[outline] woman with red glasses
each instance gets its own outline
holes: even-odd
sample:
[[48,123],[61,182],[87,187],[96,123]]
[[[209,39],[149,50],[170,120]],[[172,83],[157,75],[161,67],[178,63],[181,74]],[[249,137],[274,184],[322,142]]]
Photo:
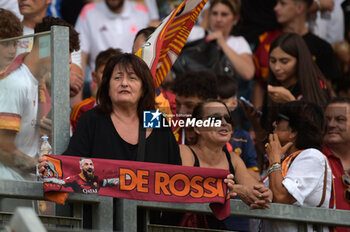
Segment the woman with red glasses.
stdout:
[[[222,148],[230,140],[232,132],[232,122],[228,108],[224,103],[218,100],[208,100],[197,105],[194,110],[192,116],[197,122],[201,120],[205,125],[204,121],[215,122],[209,124],[209,127],[199,126],[200,122],[193,129],[196,135],[195,144],[188,146],[184,145],[180,145],[180,153],[182,160],[182,166],[188,166],[225,169],[230,171],[229,178],[225,180],[230,190],[233,194],[241,199],[252,208],[269,208],[268,204],[272,198],[271,191],[258,182],[255,178],[250,175],[244,163],[240,157],[234,153]],[[216,222],[210,224],[212,221],[206,218],[201,225],[207,225],[207,227],[219,229],[226,229],[224,223]]]

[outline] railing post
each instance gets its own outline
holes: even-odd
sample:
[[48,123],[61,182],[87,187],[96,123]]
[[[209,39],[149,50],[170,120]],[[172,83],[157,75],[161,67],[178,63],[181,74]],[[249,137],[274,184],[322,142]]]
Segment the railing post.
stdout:
[[105,197],[99,196],[99,203],[97,204],[93,204],[92,207],[92,229],[95,229],[101,231],[108,232],[112,232],[113,230],[113,198],[109,197]]
[[[81,202],[74,202],[73,205],[73,217],[78,218],[83,218],[83,203]],[[83,228],[83,221],[80,225],[80,228]]]
[[39,232],[45,232],[47,231],[40,220],[37,215],[32,208],[20,207],[18,207],[15,212],[11,219],[10,224],[10,231],[14,231]]
[[308,231],[307,227],[308,227],[307,223],[305,223],[299,222],[298,225],[298,232],[307,232]]
[[53,154],[60,154],[64,152],[69,142],[70,136],[70,130],[69,117],[70,113],[69,94],[69,28],[61,26],[51,26],[51,56],[52,86],[51,90],[52,104],[52,136]]
[[116,230],[120,231],[137,232],[137,201],[133,200],[123,199],[117,199],[116,197],[115,201],[116,219],[115,217],[116,223]]

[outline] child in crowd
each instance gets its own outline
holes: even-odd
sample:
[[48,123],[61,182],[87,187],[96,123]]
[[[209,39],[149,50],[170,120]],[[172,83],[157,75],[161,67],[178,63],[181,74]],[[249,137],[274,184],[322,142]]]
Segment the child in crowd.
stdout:
[[[19,19],[10,11],[0,8],[0,40],[20,36],[23,34],[23,27]],[[12,41],[0,42],[0,75],[2,75],[14,59],[17,51],[17,40]]]
[[95,84],[96,82],[96,88],[92,96],[76,104],[71,113],[70,118],[71,125],[73,134],[74,132],[76,127],[79,119],[82,114],[96,106],[96,93],[101,83],[104,69],[107,62],[111,57],[118,55],[122,53],[120,49],[116,49],[110,48],[106,50],[99,53],[96,59],[95,64],[95,70],[92,74],[92,78],[94,82]]
[[[257,155],[252,141],[248,132],[242,129],[234,127],[233,130],[233,134],[231,139],[226,145],[227,151],[232,151],[241,157],[247,167],[249,171],[256,179],[260,179],[258,166],[257,159]],[[230,111],[231,117],[234,115],[234,112],[238,105],[238,101],[236,95],[238,87],[236,79],[227,76],[221,75],[217,75],[217,87],[218,99],[222,101],[226,104]]]

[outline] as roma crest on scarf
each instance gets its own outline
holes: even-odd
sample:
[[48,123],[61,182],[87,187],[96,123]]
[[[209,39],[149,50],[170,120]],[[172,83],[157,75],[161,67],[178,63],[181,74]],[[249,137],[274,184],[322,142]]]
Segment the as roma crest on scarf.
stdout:
[[58,159],[56,159],[51,157],[47,157],[48,163],[45,170],[43,174],[43,178],[48,178],[52,177],[57,178],[61,178],[63,177],[61,161]]

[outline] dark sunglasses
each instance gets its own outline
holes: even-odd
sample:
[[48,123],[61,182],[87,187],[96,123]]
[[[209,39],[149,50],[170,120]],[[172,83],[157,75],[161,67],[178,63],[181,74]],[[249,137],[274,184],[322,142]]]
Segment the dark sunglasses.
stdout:
[[207,118],[212,118],[216,121],[217,120],[221,120],[221,122],[223,117],[227,123],[231,123],[232,121],[231,116],[227,114],[223,115],[217,114],[213,114],[206,117]]
[[348,174],[344,174],[343,176],[342,174],[342,181],[345,188],[346,188],[344,193],[344,197],[347,202],[350,203],[350,176]]

